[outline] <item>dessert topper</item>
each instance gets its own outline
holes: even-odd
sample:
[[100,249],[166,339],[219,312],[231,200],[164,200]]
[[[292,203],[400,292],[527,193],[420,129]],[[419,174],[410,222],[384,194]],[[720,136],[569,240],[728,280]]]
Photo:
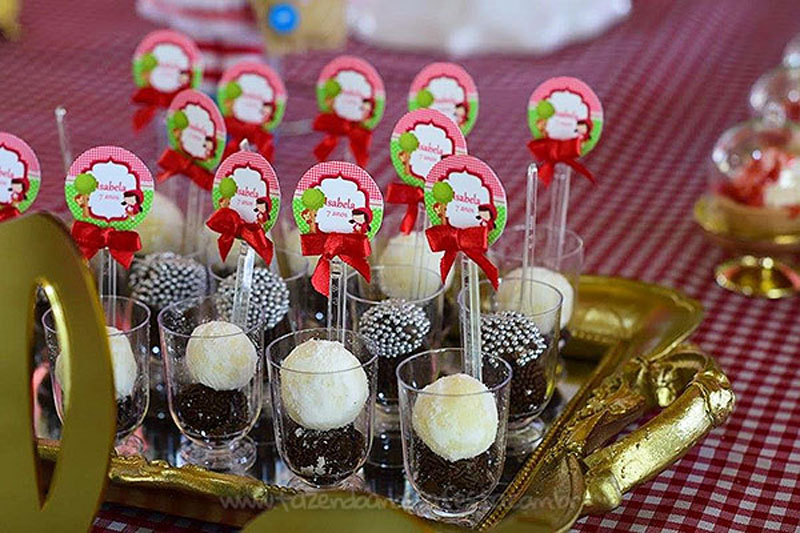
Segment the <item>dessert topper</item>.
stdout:
[[225,260],[232,246],[234,238],[239,238],[247,243],[260,255],[267,265],[271,263],[273,252],[273,245],[266,234],[276,222],[280,207],[280,189],[276,173],[267,160],[257,153],[246,151],[239,151],[224,160],[217,171],[212,192],[212,200],[215,210],[206,223],[209,228],[220,234],[218,242],[221,259]]
[[280,123],[284,115],[287,96],[285,87],[281,79],[275,71],[266,65],[256,62],[241,62],[225,71],[218,85],[217,100],[231,138],[227,145],[224,157],[226,158],[236,152],[242,140],[246,139],[268,160],[272,160],[274,148],[272,132]]
[[418,109],[405,114],[396,124],[390,139],[390,153],[392,162],[398,175],[404,183],[400,184],[393,183],[388,186],[386,203],[407,204],[407,210],[400,227],[402,233],[409,234],[416,224],[419,204],[423,201],[425,180],[432,167],[444,158],[454,155],[463,155],[467,153],[466,141],[460,129],[453,122],[440,112],[433,109]]
[[20,138],[5,132],[0,132],[0,222],[18,216],[29,208],[38,194],[41,181],[41,173],[39,163],[35,154],[28,144]]
[[368,151],[372,135],[371,131],[377,126],[383,114],[385,105],[385,95],[383,81],[374,67],[362,59],[351,56],[339,56],[326,65],[320,73],[317,83],[316,90],[319,113],[312,126],[315,130],[325,133],[325,138],[314,148],[314,154],[319,161],[324,161],[335,150],[341,136],[348,137],[351,151],[358,165],[365,167],[368,161]]
[[337,257],[358,271],[365,279],[370,280],[370,268],[366,259],[371,253],[370,242],[380,227],[383,216],[383,200],[379,189],[369,174],[361,168],[351,163],[335,161],[316,164],[307,171],[299,182],[293,198],[293,211],[301,236],[303,255],[321,255],[312,277],[312,283],[317,291],[327,296],[329,292],[330,260]]
[[580,80],[572,77],[556,77],[548,80],[537,87],[530,96],[528,107],[528,123],[534,139],[528,143],[528,147],[535,158],[540,162],[539,175],[544,184],[548,186],[552,179],[555,163],[567,164],[594,183],[594,177],[588,169],[576,161],[576,158],[589,152],[598,142],[603,127],[603,110],[599,99],[589,86]]
[[145,106],[136,111],[133,118],[134,130],[139,131],[150,122],[159,108],[166,109],[176,94],[185,89],[199,86],[202,76],[202,68],[199,51],[195,43],[185,35],[171,30],[159,30],[146,35],[135,50],[132,63],[133,77],[137,89],[132,96],[132,102]]
[[140,159],[132,153],[118,146],[99,146],[83,152],[71,165],[64,186],[66,203],[75,220],[72,229],[72,236],[86,258],[90,259],[101,249],[107,247],[112,257],[127,269],[130,265],[134,254],[141,246],[138,234],[132,230],[142,222],[152,206],[154,185],[151,173]]
[[480,159],[467,155],[456,155],[444,159],[433,167],[427,177],[425,189],[425,203],[432,227],[425,230],[432,252],[446,252],[441,261],[441,280],[445,280],[460,250],[481,268],[496,288],[498,283],[498,271],[485,254],[489,245],[496,241],[505,227],[507,218],[505,192],[501,182],[492,169]]
[[169,145],[158,160],[158,165],[164,170],[156,176],[159,183],[177,174],[182,174],[187,176],[204,190],[211,191],[214,179],[213,170],[219,163],[225,148],[226,130],[222,116],[214,101],[201,92],[190,89],[181,92],[173,99],[168,111],[166,127]]
[[477,88],[472,78],[463,67],[453,63],[432,63],[421,70],[413,80],[409,92],[409,110],[413,111],[420,108],[430,108],[441,112],[459,126],[464,135],[468,135],[474,126],[478,113],[478,93]]

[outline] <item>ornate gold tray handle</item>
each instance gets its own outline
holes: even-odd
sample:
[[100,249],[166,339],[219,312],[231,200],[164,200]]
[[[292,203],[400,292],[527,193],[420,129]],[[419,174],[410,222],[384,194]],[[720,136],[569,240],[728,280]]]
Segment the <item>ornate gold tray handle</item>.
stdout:
[[[605,404],[605,409],[594,412],[574,426],[573,437],[568,447],[572,451],[582,451],[585,489],[582,513],[601,513],[619,506],[624,494],[640,484],[653,478],[684,455],[714,428],[722,424],[732,412],[735,400],[729,381],[711,357],[687,344],[664,356],[653,360],[635,359],[626,364],[621,374],[609,377],[593,396],[590,405]],[[657,416],[619,441],[606,447],[592,450],[610,436],[611,430],[621,430],[620,426],[653,407],[664,408]]]

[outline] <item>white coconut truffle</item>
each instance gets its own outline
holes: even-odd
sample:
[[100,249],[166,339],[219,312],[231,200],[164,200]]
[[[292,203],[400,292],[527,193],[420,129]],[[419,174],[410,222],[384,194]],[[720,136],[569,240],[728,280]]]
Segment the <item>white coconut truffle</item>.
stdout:
[[[522,292],[522,284],[523,272],[522,267],[514,270],[504,277],[497,293],[497,299],[499,310],[504,311],[508,310],[519,311],[525,314],[535,315],[553,307],[556,303],[554,297],[547,297],[547,293],[539,286],[533,296],[532,300],[528,299],[520,310],[519,299]],[[557,289],[562,294],[562,305],[560,321],[560,329],[565,328],[572,317],[575,291],[565,276],[552,270],[542,267],[532,267],[532,279],[549,284]],[[535,322],[541,331],[546,332],[553,330],[553,323],[546,323],[542,317],[535,317]]]
[[488,450],[495,441],[498,427],[498,414],[494,396],[483,383],[472,377],[465,374],[455,374],[440,378],[422,389],[413,407],[412,418],[413,429],[422,441],[436,454],[452,462],[477,456]]
[[[137,364],[128,338],[119,330],[113,327],[106,326],[111,355],[116,399],[122,399],[133,394],[138,371]],[[60,355],[56,358],[55,371],[55,376],[62,389],[64,396],[68,396],[70,362],[66,356]]]
[[281,384],[280,388],[283,404],[289,417],[300,426],[315,430],[329,430],[345,426],[354,421],[362,410],[367,400],[369,392],[367,376],[358,359],[338,341],[310,340],[296,346],[282,364],[280,374]]
[[[378,265],[405,266],[409,268],[394,270],[391,276],[383,276],[380,280],[381,290],[389,297],[399,299],[414,299],[417,294],[417,283],[420,283],[420,294],[429,295],[439,288],[440,275],[433,277],[426,275],[418,279],[414,271],[414,262],[417,257],[421,257],[420,266],[435,273],[440,274],[440,262],[444,253],[431,251],[426,236],[417,232],[406,235],[401,233],[394,236],[389,240],[378,258]],[[449,289],[453,278],[452,269],[445,282],[445,290]]]
[[137,228],[142,244],[142,248],[139,253],[143,255],[179,250],[182,244],[184,217],[179,207],[167,196],[158,192],[154,192],[152,208],[148,215]]
[[[303,267],[306,263],[298,256],[302,256],[301,234],[296,226],[289,228],[282,228],[280,236],[281,247],[288,251],[298,255],[287,254],[286,257],[290,268],[292,272],[296,272],[301,271]],[[310,276],[315,269],[319,256],[305,256],[307,264],[307,270]]]
[[258,361],[257,349],[240,327],[233,323],[221,321],[212,321],[197,326],[193,331],[186,350],[186,364],[190,374],[195,381],[215,390],[237,390],[248,384],[256,372]]

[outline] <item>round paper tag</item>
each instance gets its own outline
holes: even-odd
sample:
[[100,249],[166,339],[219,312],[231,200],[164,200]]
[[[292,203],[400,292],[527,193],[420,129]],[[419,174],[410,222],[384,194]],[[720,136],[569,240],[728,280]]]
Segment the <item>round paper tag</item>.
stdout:
[[461,131],[453,122],[440,112],[432,109],[419,109],[405,114],[396,124],[390,139],[390,155],[397,174],[405,183],[418,187],[423,187],[427,176],[432,167],[444,158],[454,155],[463,155],[467,153],[466,141]]
[[202,78],[202,67],[199,50],[194,42],[184,34],[170,30],[158,30],[146,35],[135,50],[132,63],[134,81],[137,87],[143,88],[148,87],[162,93],[174,93],[180,90],[198,86]]
[[577,78],[567,77],[556,77],[548,80],[537,87],[530,96],[528,107],[528,124],[534,139],[548,138],[558,141],[573,141],[579,138],[581,145],[580,154],[584,155],[594,148],[601,134],[603,125],[603,110],[600,100],[590,87]]
[[26,211],[31,205],[37,196],[41,186],[41,173],[38,160],[34,152],[26,142],[10,133],[0,132],[0,208],[13,207],[22,212]]
[[238,213],[244,222],[261,224],[265,232],[270,230],[277,219],[280,209],[280,188],[275,171],[266,159],[256,152],[239,151],[224,160],[216,172],[212,193],[212,201],[215,209],[226,207],[232,209]]
[[488,226],[488,244],[494,243],[503,231],[507,221],[506,194],[501,182],[492,169],[483,161],[475,157],[467,155],[456,155],[442,160],[432,168],[426,179],[425,192],[425,204],[432,225],[444,224],[460,229],[481,226]]
[[409,111],[421,108],[430,108],[441,112],[459,126],[464,135],[468,134],[473,128],[478,115],[479,102],[477,88],[471,76],[459,65],[452,63],[432,63],[421,70],[413,80],[409,92]]
[[194,159],[196,164],[212,172],[219,163],[224,151],[226,138],[226,130],[223,118],[213,100],[199,91],[188,89],[177,94],[170,105],[167,115],[167,134],[170,147]]
[[65,181],[65,196],[67,204],[75,220],[94,224],[105,227],[109,226],[119,230],[132,230],[142,222],[152,206],[154,191],[154,185],[151,173],[137,156],[125,149],[117,146],[99,146],[85,151],[72,163]]
[[217,99],[222,115],[226,118],[230,117],[248,124],[258,124],[266,131],[273,131],[282,120],[285,110],[287,95],[284,84],[276,72],[266,65],[256,62],[241,62],[225,71],[218,85]]
[[332,113],[345,120],[360,123],[368,129],[374,129],[382,118],[385,106],[385,92],[382,79],[374,67],[363,59],[352,56],[339,56],[327,64],[320,73],[316,89],[318,107],[321,112]]
[[380,228],[383,217],[383,198],[377,185],[369,174],[363,169],[355,164],[337,161],[317,163],[305,173],[299,182],[293,198],[293,213],[301,234],[321,232],[326,233],[364,234],[371,240]]

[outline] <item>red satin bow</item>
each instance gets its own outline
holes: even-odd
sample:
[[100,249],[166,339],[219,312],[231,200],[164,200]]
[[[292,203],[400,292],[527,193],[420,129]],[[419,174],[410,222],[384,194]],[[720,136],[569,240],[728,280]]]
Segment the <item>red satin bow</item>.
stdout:
[[134,231],[122,231],[107,227],[100,227],[83,221],[74,221],[71,233],[73,238],[85,258],[89,261],[101,248],[107,248],[113,258],[127,269],[130,265],[134,255],[141,247],[139,235]]
[[226,147],[223,157],[223,160],[238,150],[242,140],[246,139],[257,148],[258,152],[271,162],[274,154],[273,135],[269,132],[263,129],[262,125],[243,122],[233,117],[226,117],[225,120],[227,131],[232,136]]
[[259,255],[268,266],[271,262],[273,254],[273,244],[266,236],[263,226],[257,223],[246,223],[234,209],[222,207],[215,211],[205,224],[212,230],[220,234],[218,241],[218,247],[223,261],[227,258],[235,238],[240,238],[250,245]]
[[0,222],[18,217],[21,213],[16,207],[12,206],[5,206],[0,208]]
[[139,104],[143,104],[146,106],[139,109],[134,113],[133,120],[133,125],[134,131],[139,131],[152,121],[155,114],[159,108],[168,108],[173,98],[179,91],[168,93],[164,93],[151,87],[144,87],[138,89],[132,96],[132,102]]
[[498,289],[498,269],[491,262],[485,254],[488,249],[488,227],[482,226],[461,229],[446,225],[431,226],[425,232],[432,251],[437,252],[444,251],[445,253],[440,262],[441,279],[444,283],[460,250],[463,253],[478,265],[485,273],[495,289]]
[[371,278],[370,266],[366,259],[372,252],[368,238],[363,234],[325,233],[310,233],[301,236],[302,254],[308,256],[317,255],[321,256],[311,278],[312,285],[317,291],[325,296],[329,296],[330,260],[337,256],[341,258],[343,262],[352,267],[357,271],[369,282]]
[[418,205],[424,201],[424,193],[422,188],[403,183],[392,183],[388,186],[386,198],[386,203],[395,204],[407,204],[406,212],[401,222],[400,229],[406,235],[410,234],[415,226],[418,213]]
[[372,132],[357,122],[345,120],[332,113],[320,113],[313,122],[313,130],[326,133],[325,137],[315,148],[313,152],[319,161],[325,161],[338,144],[340,135],[349,137],[350,148],[358,165],[362,167],[366,167],[369,155],[368,150],[371,142]]
[[196,164],[195,160],[187,155],[167,147],[158,160],[158,165],[164,170],[157,175],[157,181],[162,182],[177,174],[182,174],[187,176],[199,186],[205,190],[211,191],[213,184],[214,176],[211,172]]
[[548,138],[533,139],[528,143],[528,147],[534,157],[540,162],[539,173],[539,177],[546,187],[552,180],[554,169],[556,163],[563,163],[568,165],[591,181],[592,183],[596,183],[593,175],[586,167],[579,163],[574,159],[581,155],[581,139],[561,141]]

